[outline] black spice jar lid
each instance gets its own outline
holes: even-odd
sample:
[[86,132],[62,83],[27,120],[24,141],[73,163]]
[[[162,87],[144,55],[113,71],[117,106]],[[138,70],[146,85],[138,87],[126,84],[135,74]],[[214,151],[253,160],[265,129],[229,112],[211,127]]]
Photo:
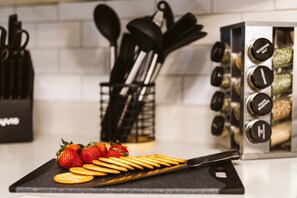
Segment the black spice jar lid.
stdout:
[[271,127],[266,121],[260,120],[255,120],[248,124],[247,131],[247,136],[249,140],[253,143],[261,143],[266,142],[270,139],[272,131],[271,132]]
[[250,47],[250,52],[252,56],[255,60],[260,62],[264,61],[268,59],[272,56],[274,51],[274,47],[273,45],[268,39],[264,38],[258,38],[258,39],[254,41],[254,42]]
[[216,86],[217,87],[221,85],[224,75],[224,69],[221,67],[214,67],[216,68],[212,71],[211,78],[211,84],[212,86]]
[[211,106],[210,106],[213,111],[220,111],[223,106],[225,98],[225,94],[224,93],[220,91],[216,91],[213,96],[211,100]]
[[252,114],[257,114],[255,115],[261,116],[265,115],[271,112],[272,108],[272,101],[271,97],[264,93],[259,93],[252,95],[249,101],[249,105],[250,109],[252,112]]
[[213,46],[211,50],[211,60],[215,62],[221,62],[222,58],[223,59],[225,52],[226,47],[224,43],[222,42],[218,42],[220,41],[216,42]]
[[211,131],[212,135],[216,136],[220,136],[223,132],[225,124],[225,118],[222,116],[219,115],[215,116],[212,122],[211,129]]
[[253,88],[259,89],[263,89],[271,85],[273,81],[274,77],[273,76],[273,71],[269,68],[265,66],[261,65],[254,68],[249,75],[249,85]]

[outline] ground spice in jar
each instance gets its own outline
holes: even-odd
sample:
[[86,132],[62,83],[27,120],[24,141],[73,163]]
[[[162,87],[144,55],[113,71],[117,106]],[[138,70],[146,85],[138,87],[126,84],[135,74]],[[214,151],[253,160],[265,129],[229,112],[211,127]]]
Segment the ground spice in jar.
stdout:
[[277,121],[286,118],[290,116],[292,109],[292,107],[291,100],[288,98],[284,99],[280,99],[273,101],[273,107],[271,112],[272,114],[272,121]]
[[293,59],[293,48],[292,46],[288,46],[290,47],[280,48],[275,49],[272,58],[272,65],[273,69],[283,68],[284,67],[292,65]]
[[285,122],[279,123],[273,126],[272,127],[271,142],[270,140],[271,147],[274,147],[281,144],[286,142],[290,140],[291,136],[291,121],[287,121]]
[[272,94],[274,95],[286,93],[291,93],[292,91],[292,74],[288,73],[284,74],[276,74],[274,75],[274,79],[272,85]]

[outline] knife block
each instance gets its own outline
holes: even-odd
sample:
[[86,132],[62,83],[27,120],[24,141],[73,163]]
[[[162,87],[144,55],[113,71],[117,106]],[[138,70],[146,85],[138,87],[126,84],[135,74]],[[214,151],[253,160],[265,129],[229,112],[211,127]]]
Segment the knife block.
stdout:
[[0,115],[0,143],[19,142],[33,141],[33,132],[32,107],[33,105],[32,100],[28,99],[29,100],[0,100],[0,110],[1,108]]
[[[100,136],[102,141],[110,142],[114,142],[118,141],[122,143],[136,143],[149,142],[155,140],[155,85],[153,84],[146,85],[139,83],[135,83],[128,85],[124,84],[120,84],[100,83],[100,107],[101,129],[101,134]],[[128,94],[124,96],[120,95],[120,89],[129,89]]]
[[211,60],[220,64],[212,71],[211,82],[212,85],[218,87],[218,91],[213,95],[211,103],[211,110],[218,112],[212,122],[211,131],[215,138],[217,145],[223,149],[239,149],[242,159],[276,158],[297,156],[297,128],[296,124],[297,116],[297,78],[297,50],[297,27],[297,23],[275,22],[253,22],[249,21],[222,27],[220,30],[220,41],[214,44],[211,53]]

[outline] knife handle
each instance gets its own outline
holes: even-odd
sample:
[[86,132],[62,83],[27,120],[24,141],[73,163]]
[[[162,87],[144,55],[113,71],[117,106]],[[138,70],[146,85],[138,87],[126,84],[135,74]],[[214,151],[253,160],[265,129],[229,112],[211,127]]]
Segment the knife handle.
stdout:
[[205,156],[196,158],[194,158],[187,160],[187,167],[194,167],[207,165],[219,163],[235,160],[239,159],[240,155],[239,151],[235,150],[230,150],[232,151],[227,151],[210,155]]

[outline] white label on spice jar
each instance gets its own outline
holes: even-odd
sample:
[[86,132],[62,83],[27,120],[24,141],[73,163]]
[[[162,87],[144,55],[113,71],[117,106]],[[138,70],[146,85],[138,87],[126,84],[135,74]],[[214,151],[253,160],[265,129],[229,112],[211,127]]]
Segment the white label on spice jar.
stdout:
[[263,69],[262,67],[260,70],[263,81],[264,85],[267,85],[267,82],[264,70]]
[[263,99],[258,105],[258,109],[259,111],[263,109],[266,105],[270,103],[270,101],[266,99]]
[[256,53],[260,53],[261,51],[262,54],[266,53],[268,49],[267,48],[269,45],[269,43],[266,43],[266,44],[257,50]]
[[257,129],[258,134],[257,132],[259,138],[262,138],[263,140],[267,139],[265,137],[266,132],[265,134],[265,127],[266,129],[265,124],[261,124],[263,125],[259,125]]

